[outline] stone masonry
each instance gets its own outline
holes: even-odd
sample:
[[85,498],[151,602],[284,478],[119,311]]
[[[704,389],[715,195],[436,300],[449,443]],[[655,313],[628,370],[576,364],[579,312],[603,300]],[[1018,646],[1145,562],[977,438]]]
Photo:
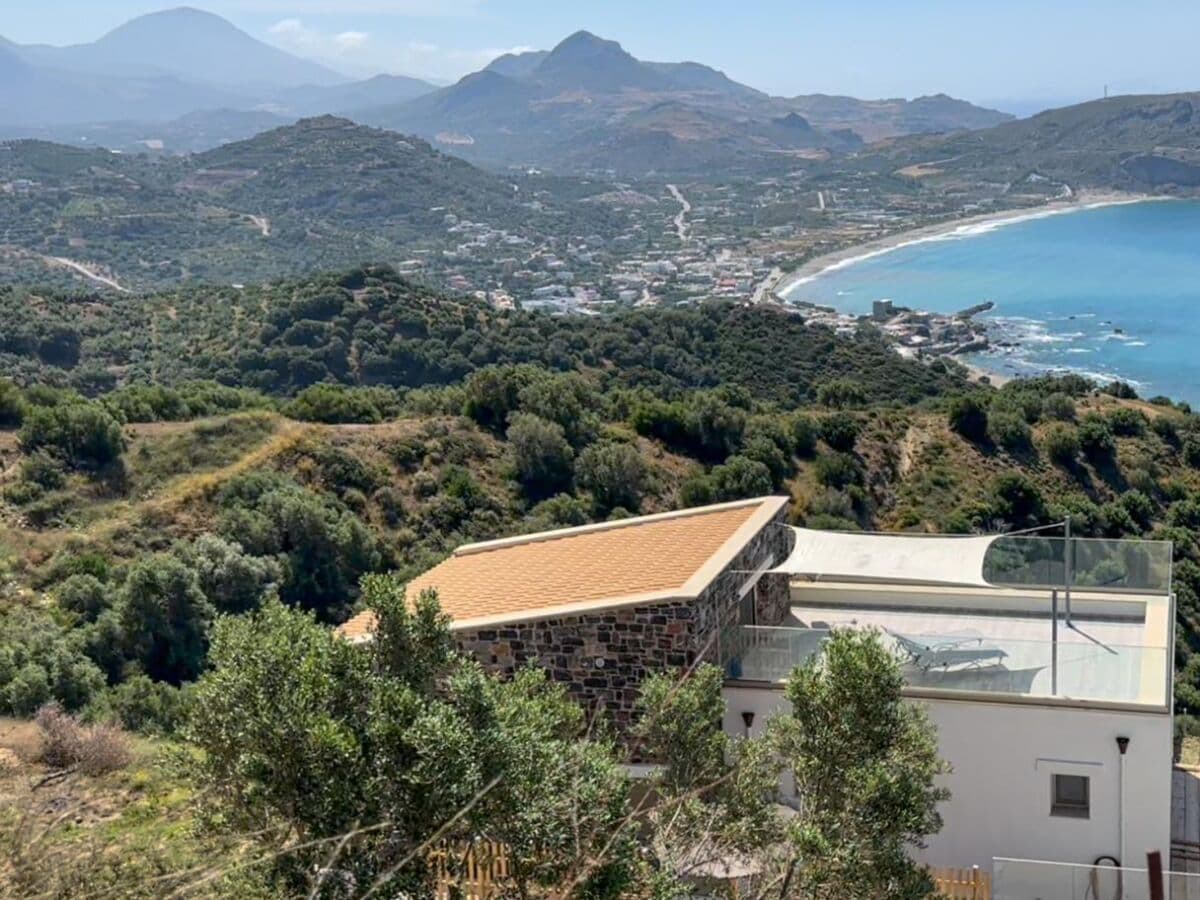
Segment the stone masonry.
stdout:
[[[676,600],[644,605],[621,607],[556,618],[535,620],[454,633],[461,649],[475,656],[487,668],[507,675],[531,663],[547,669],[554,681],[561,683],[592,713],[603,712],[622,731],[631,723],[639,685],[648,674],[664,670],[687,668],[699,659],[720,664],[721,631],[738,625],[741,589],[765,562],[779,563],[790,552],[790,532],[782,526],[785,513],[782,509],[774,522],[768,523],[694,600]],[[778,624],[787,610],[788,578],[780,575],[761,575],[754,588],[757,625]]]

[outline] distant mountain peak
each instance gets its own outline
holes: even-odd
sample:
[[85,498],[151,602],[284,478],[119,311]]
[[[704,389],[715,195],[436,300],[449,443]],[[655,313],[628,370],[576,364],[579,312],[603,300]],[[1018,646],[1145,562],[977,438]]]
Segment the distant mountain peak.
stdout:
[[660,73],[633,57],[618,42],[601,38],[587,31],[578,31],[564,39],[544,58],[533,72],[531,77],[566,89],[579,88],[598,91],[613,91],[629,88],[655,90],[667,88],[670,82]]

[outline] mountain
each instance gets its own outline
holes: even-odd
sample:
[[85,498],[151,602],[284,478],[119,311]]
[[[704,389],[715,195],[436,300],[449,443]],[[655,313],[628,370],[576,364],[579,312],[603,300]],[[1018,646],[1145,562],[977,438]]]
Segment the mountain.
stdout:
[[804,104],[804,98],[777,98],[738,83],[720,71],[696,62],[647,62],[636,59],[618,43],[583,31],[572,34],[551,50],[504,55],[456,84],[407,102],[357,110],[355,117],[365,122],[421,135],[469,159],[494,166],[531,165],[568,171],[612,170],[632,177],[653,172],[694,172],[727,166],[734,170],[755,168],[770,160],[858,149],[863,138],[996,124],[1008,117],[945,97],[893,101]]
[[229,87],[281,87],[338,84],[346,79],[322,65],[300,58],[255,39],[218,15],[191,8],[184,7],[142,15],[121,25],[94,42],[62,47],[40,45],[20,46],[18,51],[30,64],[69,71],[117,77],[170,75],[181,79]]
[[514,78],[524,77],[532,73],[549,54],[549,51],[530,51],[517,54],[506,53],[492,61],[484,70]]
[[1200,93],[1114,97],[1043,112],[1029,118],[1009,122],[984,130],[941,136],[898,139],[874,150],[875,159],[897,169],[925,165],[923,177],[942,180],[958,178],[987,179],[1001,184],[1033,179],[1043,183],[1136,190],[1194,190],[1200,187]]
[[[5,282],[22,275],[46,279],[45,257],[79,257],[104,269],[121,285],[136,289],[200,280],[218,284],[249,283],[370,260],[417,260],[424,276],[437,281],[469,257],[471,275],[485,285],[517,254],[537,248],[563,256],[592,236],[602,246],[628,228],[626,213],[587,199],[608,189],[605,184],[530,176],[500,177],[435,149],[423,140],[327,116],[303,120],[191,156],[154,158],[26,140],[0,144],[0,185],[27,182],[20,192],[0,190],[0,220],[5,223]],[[192,115],[171,125],[179,131],[237,127],[239,113]],[[594,262],[577,261],[574,269],[582,274]]]
[[724,166],[736,167],[768,155],[793,153],[797,150],[847,150],[854,142],[811,128],[798,142],[799,131],[775,128],[771,123],[791,112],[784,104],[730,80],[720,72],[695,63],[648,63],[637,60],[616,42],[578,31],[547,52],[508,55],[453,85],[406,103],[361,110],[354,116],[369,123],[421,135],[469,159],[496,165],[532,165],[569,171],[604,169],[635,175],[651,172],[692,171]]
[[359,109],[407,101],[437,90],[436,86],[423,80],[409,77],[383,74],[365,80],[333,85],[307,85],[286,90],[273,96],[269,105],[272,110],[280,114],[302,117],[333,113],[349,113]]
[[830,130],[845,128],[855,131],[867,142],[904,135],[969,130],[991,127],[1015,119],[1011,115],[971,104],[942,94],[908,100],[901,98],[866,100],[845,96],[814,94],[794,97],[789,102],[791,106],[819,127]]

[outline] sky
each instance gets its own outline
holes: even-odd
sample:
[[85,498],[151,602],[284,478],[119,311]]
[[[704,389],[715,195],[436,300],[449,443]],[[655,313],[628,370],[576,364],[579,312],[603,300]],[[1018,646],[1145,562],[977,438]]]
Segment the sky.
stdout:
[[[223,16],[263,41],[326,63],[352,77],[391,71],[448,82],[477,69],[503,51],[548,48],[581,28],[620,42],[638,58],[663,61],[694,60],[719,68],[735,79],[773,94],[838,93],[867,98],[943,93],[1014,109],[1100,97],[1107,83],[1112,94],[1200,90],[1200,53],[1195,52],[1195,35],[1200,33],[1200,4],[1192,0],[1140,0],[1136,5],[1112,0],[726,0],[256,0],[194,0],[192,4]],[[178,5],[147,0],[3,0],[0,34],[13,41],[61,44],[90,41],[134,15]]]

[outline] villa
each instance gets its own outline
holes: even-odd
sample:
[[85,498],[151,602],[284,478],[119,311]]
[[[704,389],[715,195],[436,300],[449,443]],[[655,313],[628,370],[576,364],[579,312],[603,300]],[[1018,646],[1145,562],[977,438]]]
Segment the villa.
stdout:
[[[907,697],[924,705],[937,729],[940,752],[954,770],[944,780],[953,797],[941,807],[945,826],[916,855],[936,867],[978,868],[995,878],[996,896],[1082,896],[1063,886],[1114,878],[1096,867],[1144,865],[1146,850],[1171,848],[1173,608],[1169,543],[1050,538],[1035,535],[939,536],[818,532],[786,525],[787,498],[767,497],[467,545],[408,585],[410,595],[435,588],[459,645],[494,671],[509,673],[531,661],[545,668],[588,708],[606,711],[619,728],[630,723],[640,681],[650,672],[710,661],[725,670],[726,730],[733,735],[758,734],[784,701],[783,681],[793,667],[818,655],[831,628],[875,628],[902,660]],[[349,641],[369,640],[374,621],[366,612],[341,627]],[[785,775],[779,798],[786,803],[794,792]]]

